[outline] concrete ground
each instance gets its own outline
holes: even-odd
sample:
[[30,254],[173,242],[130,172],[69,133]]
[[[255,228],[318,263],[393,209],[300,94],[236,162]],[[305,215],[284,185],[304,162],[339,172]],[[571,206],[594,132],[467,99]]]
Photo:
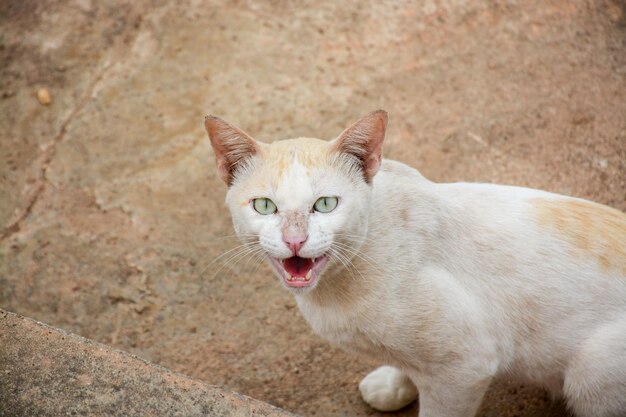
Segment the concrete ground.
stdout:
[[256,400],[211,386],[112,348],[0,309],[0,417],[116,416],[223,417],[294,417],[296,416]]
[[[225,188],[215,174],[211,151],[202,126],[204,114],[218,114],[262,140],[301,136],[331,138],[364,113],[382,107],[391,114],[385,156],[411,164],[432,180],[496,182],[534,187],[587,198],[626,210],[626,4],[621,0],[552,0],[504,1],[435,0],[408,2],[173,1],[7,0],[0,7],[0,306],[129,352],[188,375],[305,415],[334,416],[377,416],[358,396],[357,381],[377,364],[342,353],[313,334],[265,264],[218,256],[236,245],[224,199]],[[567,416],[563,404],[551,402],[543,391],[501,380],[489,391],[479,416]],[[393,416],[415,415],[415,404]]]

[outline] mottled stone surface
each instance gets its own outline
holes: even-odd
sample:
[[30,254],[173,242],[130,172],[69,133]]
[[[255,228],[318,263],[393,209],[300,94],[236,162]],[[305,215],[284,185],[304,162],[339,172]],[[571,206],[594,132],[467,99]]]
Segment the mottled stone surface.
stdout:
[[[13,0],[0,3],[0,306],[132,353],[191,376],[306,415],[341,416],[379,415],[360,401],[357,381],[377,364],[340,352],[313,334],[265,264],[232,252],[215,259],[236,245],[224,200],[225,187],[216,176],[212,156],[202,125],[204,114],[218,114],[263,141],[305,135],[331,139],[356,118],[379,107],[391,115],[384,155],[406,162],[436,181],[484,181],[528,186],[583,197],[626,210],[626,13],[623,0],[568,0],[492,1],[440,0],[408,2],[173,1]],[[502,382],[491,390],[479,415],[487,416],[567,415],[561,404],[551,405],[542,391]],[[42,106],[37,92],[47,88],[51,102]],[[416,405],[395,415],[414,415]]]
[[250,416],[285,417],[294,415],[250,398],[211,386],[112,348],[0,309],[0,416],[15,417],[75,415],[80,416],[191,416],[246,417]]

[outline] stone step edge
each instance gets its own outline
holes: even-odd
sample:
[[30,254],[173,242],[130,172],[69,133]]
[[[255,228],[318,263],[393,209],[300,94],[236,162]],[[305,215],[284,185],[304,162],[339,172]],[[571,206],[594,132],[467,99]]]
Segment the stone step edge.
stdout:
[[206,384],[133,355],[20,315],[0,309],[0,416],[55,416],[66,415],[89,416],[187,416],[246,417],[250,416],[285,417],[295,415],[268,404],[237,393]]

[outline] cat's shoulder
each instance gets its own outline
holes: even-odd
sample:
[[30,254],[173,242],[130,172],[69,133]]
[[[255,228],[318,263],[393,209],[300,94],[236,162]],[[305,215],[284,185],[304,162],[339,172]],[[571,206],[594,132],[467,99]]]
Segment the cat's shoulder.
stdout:
[[429,182],[418,170],[398,161],[387,159],[383,159],[380,170],[376,178],[387,181],[401,181],[405,180],[412,181]]

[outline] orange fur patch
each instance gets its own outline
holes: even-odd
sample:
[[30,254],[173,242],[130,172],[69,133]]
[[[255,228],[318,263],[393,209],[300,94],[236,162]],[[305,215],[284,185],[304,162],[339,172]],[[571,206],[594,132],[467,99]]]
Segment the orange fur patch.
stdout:
[[618,210],[596,203],[578,200],[553,200],[538,198],[533,200],[533,204],[538,211],[538,220],[541,225],[549,227],[557,232],[559,236],[576,248],[579,253],[588,254],[595,257],[604,271],[608,271],[614,268],[621,269],[622,273],[626,275],[626,214]]
[[330,147],[328,142],[322,140],[309,138],[298,138],[278,141],[263,147],[262,157],[268,165],[276,174],[279,178],[296,160],[302,165],[308,168],[322,165],[327,159]]

